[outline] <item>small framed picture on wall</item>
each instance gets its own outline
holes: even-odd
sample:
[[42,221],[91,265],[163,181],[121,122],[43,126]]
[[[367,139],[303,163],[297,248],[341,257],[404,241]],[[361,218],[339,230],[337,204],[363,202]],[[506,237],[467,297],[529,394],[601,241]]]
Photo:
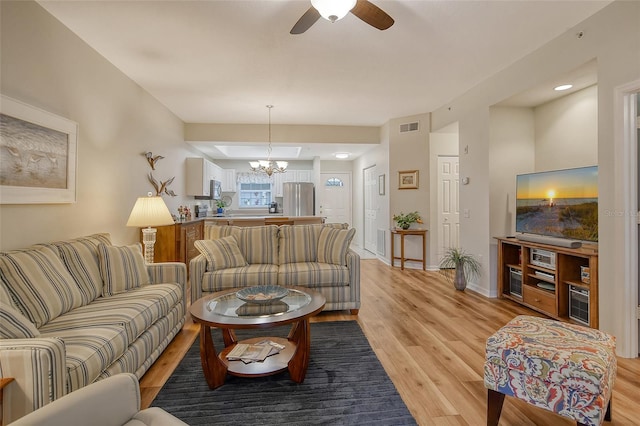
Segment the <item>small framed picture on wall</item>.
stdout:
[[399,179],[398,189],[418,189],[418,170],[411,170],[407,171],[398,171]]

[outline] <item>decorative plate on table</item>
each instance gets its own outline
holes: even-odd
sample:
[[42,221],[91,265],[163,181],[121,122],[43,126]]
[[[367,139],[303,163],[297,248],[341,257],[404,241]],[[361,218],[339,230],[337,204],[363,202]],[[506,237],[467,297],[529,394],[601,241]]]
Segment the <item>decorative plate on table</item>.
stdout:
[[242,289],[236,292],[237,297],[247,303],[266,304],[275,302],[285,297],[288,293],[288,289],[279,286],[265,285],[260,286],[256,286]]

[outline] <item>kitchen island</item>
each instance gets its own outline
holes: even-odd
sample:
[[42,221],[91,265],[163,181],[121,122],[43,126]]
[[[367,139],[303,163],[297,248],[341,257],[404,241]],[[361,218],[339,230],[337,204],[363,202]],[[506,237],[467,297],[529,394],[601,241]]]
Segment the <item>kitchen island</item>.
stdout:
[[319,216],[293,216],[269,215],[267,216],[229,216],[209,217],[205,218],[205,224],[220,225],[245,226],[280,225],[287,224],[291,225],[310,224],[323,224],[326,218]]

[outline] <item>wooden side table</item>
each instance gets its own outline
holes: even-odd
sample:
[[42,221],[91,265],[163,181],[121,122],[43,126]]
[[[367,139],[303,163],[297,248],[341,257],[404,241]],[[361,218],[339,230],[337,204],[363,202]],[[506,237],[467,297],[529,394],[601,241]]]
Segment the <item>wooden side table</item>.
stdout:
[[[426,270],[426,239],[427,229],[410,229],[406,230],[398,229],[391,229],[391,266],[394,267],[396,259],[400,259],[401,270],[404,270],[404,263],[406,260],[417,261],[421,261],[423,265],[423,270]],[[405,258],[405,235],[414,235],[422,237],[422,259],[412,258]],[[400,234],[400,257],[395,256],[395,236]]]

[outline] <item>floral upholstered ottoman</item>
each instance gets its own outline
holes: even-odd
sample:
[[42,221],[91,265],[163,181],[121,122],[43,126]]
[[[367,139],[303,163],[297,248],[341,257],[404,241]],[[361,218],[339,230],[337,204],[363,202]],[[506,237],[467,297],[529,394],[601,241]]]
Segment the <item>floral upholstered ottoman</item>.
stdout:
[[529,316],[517,316],[488,339],[486,345],[486,359],[484,367],[484,384],[489,389],[488,400],[487,425],[498,425],[505,394],[577,421],[578,425],[600,425],[604,419],[610,420],[610,401],[617,365],[615,354],[615,338],[598,330],[559,321]]

